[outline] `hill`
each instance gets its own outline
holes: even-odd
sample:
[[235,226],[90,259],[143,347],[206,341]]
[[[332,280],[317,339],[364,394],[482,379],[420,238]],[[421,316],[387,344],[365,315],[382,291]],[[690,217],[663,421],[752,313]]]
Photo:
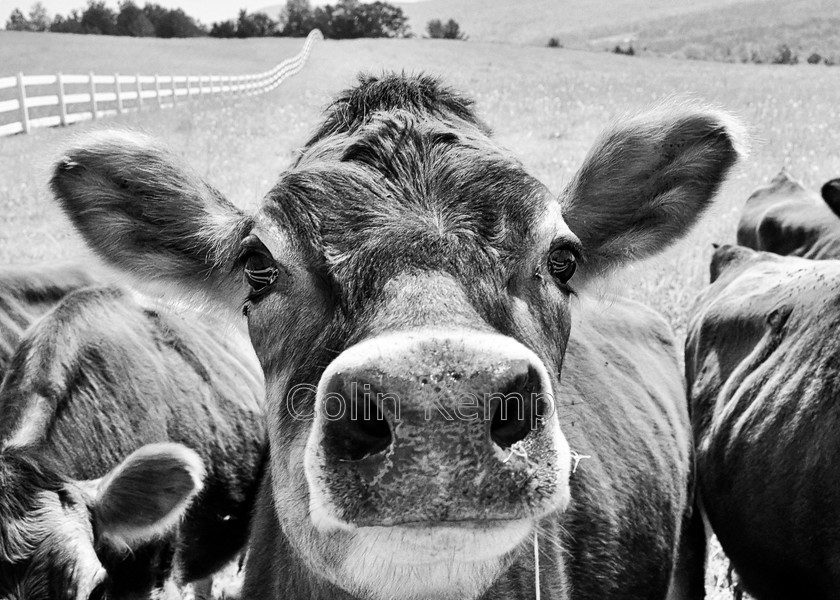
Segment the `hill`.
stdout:
[[[681,58],[718,60],[732,62],[772,62],[785,56],[779,52],[782,45],[791,48],[790,60],[805,61],[815,53],[835,64],[840,64],[840,3],[835,0],[647,0],[590,0],[586,2],[547,0],[425,0],[418,2],[396,2],[408,16],[412,34],[423,37],[428,20],[454,18],[472,41],[482,41],[545,45],[550,38],[556,38],[566,48],[609,50],[618,45],[625,49],[632,45],[636,52]],[[285,4],[274,4],[262,10],[276,17]]]
[[533,44],[545,44],[550,37],[558,37],[567,42],[580,42],[589,39],[591,31],[603,32],[623,28],[631,29],[659,18],[691,15],[728,6],[742,4],[750,0],[650,0],[643,2],[636,0],[590,0],[583,2],[548,0],[519,0],[515,2],[508,0],[427,0],[422,2],[399,4],[410,20],[412,31],[417,35],[422,34],[428,21],[435,18],[444,19],[454,18],[474,41],[498,41]]
[[836,64],[840,63],[840,3],[835,0],[770,0],[765,2],[736,4],[718,9],[701,11],[691,15],[657,18],[632,28],[614,27],[591,31],[589,45],[594,48],[609,47],[611,39],[598,39],[599,33],[615,37],[618,33],[632,41],[637,48],[649,52],[687,58],[701,58],[739,62],[770,62],[779,55],[780,46],[787,46],[804,61],[815,52],[830,59]]

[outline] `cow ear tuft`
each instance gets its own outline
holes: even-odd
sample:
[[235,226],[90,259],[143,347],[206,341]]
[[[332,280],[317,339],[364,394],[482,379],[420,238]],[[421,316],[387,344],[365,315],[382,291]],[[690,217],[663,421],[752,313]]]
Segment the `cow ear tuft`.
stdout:
[[730,170],[746,152],[747,135],[744,128],[737,120],[723,112],[695,104],[678,104],[670,103],[650,112],[621,121],[604,133],[594,146],[561,198],[564,219],[583,244],[586,259],[583,266],[591,277],[624,263],[654,255],[687,233],[708,207]]
[[179,444],[164,443],[146,445],[134,452],[99,482],[92,505],[97,534],[101,542],[116,548],[132,548],[163,535],[179,523],[194,497],[201,491],[205,472],[201,459],[195,452]]

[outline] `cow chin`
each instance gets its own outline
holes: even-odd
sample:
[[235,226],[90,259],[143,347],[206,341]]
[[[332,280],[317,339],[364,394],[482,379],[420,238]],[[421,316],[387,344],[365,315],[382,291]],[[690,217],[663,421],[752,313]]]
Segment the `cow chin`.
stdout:
[[346,536],[346,553],[340,565],[330,578],[336,584],[358,597],[368,600],[390,600],[394,598],[448,600],[478,598],[509,565],[516,554],[515,550],[527,540],[533,525],[527,518],[513,521],[498,521],[486,523],[464,523],[448,525],[421,525],[382,527],[361,527],[340,532]]

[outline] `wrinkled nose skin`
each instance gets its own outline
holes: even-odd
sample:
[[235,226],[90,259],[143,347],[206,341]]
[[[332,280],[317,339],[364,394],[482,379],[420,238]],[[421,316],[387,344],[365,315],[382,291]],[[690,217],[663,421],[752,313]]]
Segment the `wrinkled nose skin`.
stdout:
[[551,384],[544,364],[534,353],[512,338],[496,334],[476,333],[409,332],[376,337],[347,349],[328,366],[319,383],[314,424],[307,443],[305,469],[310,491],[310,510],[316,526],[362,526],[429,525],[468,521],[480,522],[540,517],[568,505],[569,447],[559,427]]

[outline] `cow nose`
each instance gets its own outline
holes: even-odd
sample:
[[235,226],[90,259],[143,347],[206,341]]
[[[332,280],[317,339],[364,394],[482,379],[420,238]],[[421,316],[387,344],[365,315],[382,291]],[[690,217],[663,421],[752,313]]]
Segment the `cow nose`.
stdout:
[[339,460],[356,461],[383,452],[389,447],[393,439],[390,419],[393,420],[393,410],[387,417],[385,411],[385,397],[376,382],[376,373],[368,369],[358,369],[348,372],[335,373],[325,382],[322,412],[325,418],[324,429],[324,437]]
[[452,440],[456,443],[467,442],[475,448],[507,450],[527,437],[547,410],[546,403],[550,392],[544,366],[531,352],[519,352],[520,346],[500,350],[448,339],[423,338],[416,341],[394,340],[373,352],[348,352],[337,359],[322,379],[319,394],[319,405],[323,441],[332,457],[344,461],[356,461],[384,453],[403,438],[419,435],[429,436],[444,430],[470,436],[469,440]]
[[319,527],[393,525],[401,523],[503,520],[530,517],[538,505],[566,506],[570,452],[554,408],[549,368],[534,352],[515,339],[495,333],[468,331],[413,330],[379,335],[347,348],[331,362],[321,377],[315,399],[315,413],[304,456],[304,467],[310,491],[312,518]]
[[504,450],[525,439],[531,430],[537,416],[536,399],[546,396],[542,378],[536,366],[525,360],[518,360],[509,365],[496,382],[497,392],[490,392],[486,400],[490,403],[489,437],[492,442]]

